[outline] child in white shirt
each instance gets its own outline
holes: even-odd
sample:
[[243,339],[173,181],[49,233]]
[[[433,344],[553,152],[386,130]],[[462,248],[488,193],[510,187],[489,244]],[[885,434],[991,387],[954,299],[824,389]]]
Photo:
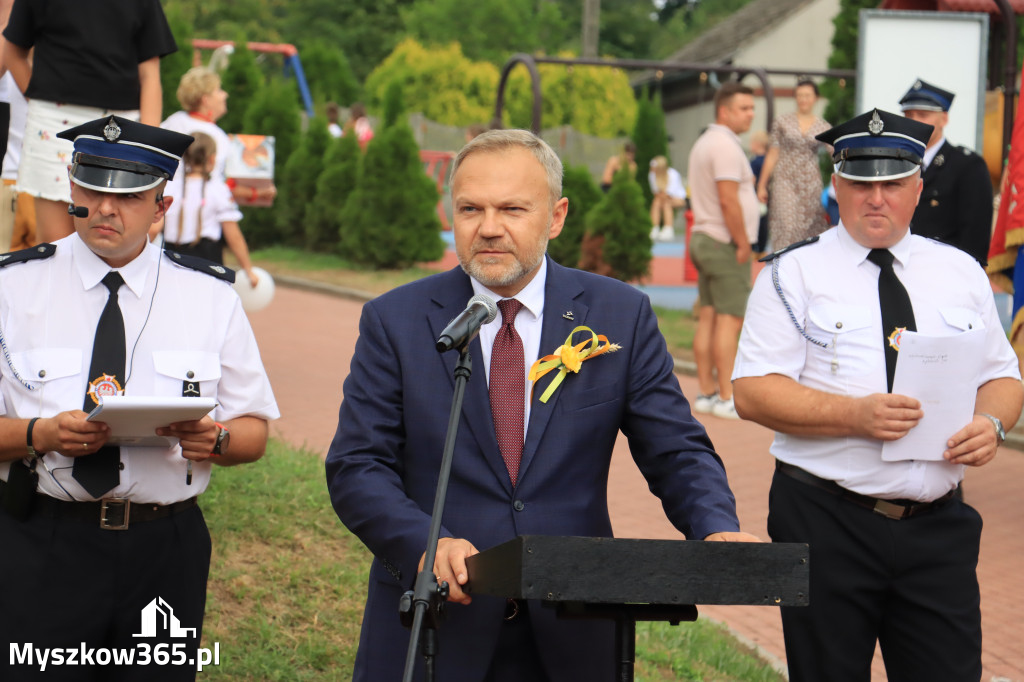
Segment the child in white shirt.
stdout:
[[243,217],[226,183],[211,176],[216,160],[216,144],[212,137],[200,132],[193,132],[194,141],[183,155],[181,169],[166,186],[165,194],[175,198],[166,213],[163,230],[166,249],[184,254],[197,256],[223,265],[222,239],[248,276],[251,286],[255,287],[259,279],[253,270],[247,245],[237,222]]

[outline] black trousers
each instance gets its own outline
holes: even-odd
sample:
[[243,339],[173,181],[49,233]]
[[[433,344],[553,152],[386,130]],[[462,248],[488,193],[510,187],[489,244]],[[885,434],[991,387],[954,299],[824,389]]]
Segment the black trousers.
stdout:
[[[13,664],[8,650],[0,658],[0,681],[13,682],[37,679],[80,682],[177,681],[195,679],[197,648],[201,636],[211,549],[209,532],[198,506],[169,517],[135,524],[125,531],[101,530],[97,522],[48,518],[37,513],[21,523],[0,510],[0,639],[6,648],[16,643],[19,657]],[[146,650],[153,661],[160,650],[183,665],[98,665],[105,656],[96,650],[131,649],[137,658]],[[55,665],[52,657],[41,673],[38,658],[40,650],[60,651],[66,663]],[[175,619],[180,629],[196,629],[185,636],[171,637],[167,626]],[[156,636],[148,637],[145,611],[156,616]],[[67,664],[67,654],[74,649],[76,664]],[[33,657],[30,665],[24,661],[30,645]]]
[[956,498],[932,511],[900,521],[892,520],[776,471],[770,493],[768,531],[773,541],[810,543],[810,606],[781,608],[791,682],[868,682],[876,640],[880,643],[889,682],[940,680],[947,682],[977,682],[981,677],[981,646],[980,595],[976,576],[982,521],[977,511]]

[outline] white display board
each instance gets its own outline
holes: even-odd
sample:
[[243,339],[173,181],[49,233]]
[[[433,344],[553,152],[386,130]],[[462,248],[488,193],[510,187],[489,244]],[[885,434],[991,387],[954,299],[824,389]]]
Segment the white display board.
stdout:
[[945,132],[948,140],[955,144],[981,151],[984,119],[985,74],[988,48],[989,15],[979,13],[861,10],[859,16],[859,45],[856,87],[856,114],[876,108],[900,114],[899,100],[918,78],[955,94]]

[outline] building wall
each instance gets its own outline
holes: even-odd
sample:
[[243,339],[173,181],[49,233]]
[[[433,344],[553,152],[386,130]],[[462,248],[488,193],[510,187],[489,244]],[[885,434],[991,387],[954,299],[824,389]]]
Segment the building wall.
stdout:
[[[737,50],[733,63],[740,65],[762,66],[766,68],[826,70],[834,28],[832,22],[839,10],[839,0],[815,0]],[[715,119],[711,100],[716,85],[705,85],[708,102],[666,112],[666,128],[671,139],[670,150],[673,165],[685,177],[687,173],[687,162],[690,148],[703,129]],[[750,131],[766,128],[766,105],[763,97],[755,97],[755,118]],[[790,97],[776,96],[775,101],[775,116],[795,111],[795,101]],[[769,77],[772,88],[790,89],[795,85],[796,77],[776,75]],[[749,76],[743,82],[758,90],[762,86],[757,78]],[[820,116],[828,102],[820,99],[815,109]],[[748,146],[749,132],[740,136],[744,146]]]

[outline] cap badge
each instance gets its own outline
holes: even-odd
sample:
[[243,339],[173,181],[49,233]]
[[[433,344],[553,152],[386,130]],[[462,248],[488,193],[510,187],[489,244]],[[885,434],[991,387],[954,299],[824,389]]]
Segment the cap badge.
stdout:
[[868,124],[868,129],[871,134],[876,136],[882,133],[884,125],[878,114],[877,110],[875,110],[871,119]]
[[918,90],[922,89],[923,85],[921,81],[917,80],[913,86],[913,90]]
[[103,131],[104,137],[108,142],[116,142],[120,137],[122,133],[121,129],[112,117],[108,122]]

